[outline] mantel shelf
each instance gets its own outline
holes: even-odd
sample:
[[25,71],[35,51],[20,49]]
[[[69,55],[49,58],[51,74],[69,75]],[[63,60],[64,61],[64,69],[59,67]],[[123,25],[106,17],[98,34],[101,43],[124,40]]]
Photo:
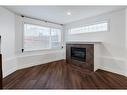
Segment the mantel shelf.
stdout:
[[66,44],[101,44],[103,42],[101,42],[97,41],[99,42],[95,41],[96,42],[92,41],[81,42],[77,41],[69,41],[71,42],[66,42]]

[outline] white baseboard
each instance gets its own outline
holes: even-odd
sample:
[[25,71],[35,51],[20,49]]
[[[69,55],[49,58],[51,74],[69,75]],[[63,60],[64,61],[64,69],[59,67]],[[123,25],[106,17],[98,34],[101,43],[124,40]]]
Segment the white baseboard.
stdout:
[[5,61],[4,60],[2,66],[3,68],[3,78],[16,71],[17,69],[17,58],[13,58],[9,59]]
[[122,75],[127,76],[127,64],[125,60],[123,59],[111,57],[102,57],[102,61],[99,67],[99,69],[100,69],[112,72]]

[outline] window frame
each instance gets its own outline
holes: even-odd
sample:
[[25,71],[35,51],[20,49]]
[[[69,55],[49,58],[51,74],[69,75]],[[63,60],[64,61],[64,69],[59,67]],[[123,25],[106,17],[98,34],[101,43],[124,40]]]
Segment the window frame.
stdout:
[[[36,51],[41,51],[54,50],[62,49],[62,37],[63,33],[62,32],[63,32],[62,28],[58,28],[51,26],[53,27],[49,26],[43,25],[31,23],[27,22],[23,22],[22,25],[22,32],[23,30],[22,37],[22,46],[23,52],[27,52]],[[50,29],[50,38],[49,36],[50,42],[49,41],[50,45],[49,43],[50,47],[46,49],[31,49],[27,50],[29,49],[25,49],[24,45],[25,41],[24,36],[25,38],[25,30],[24,25],[27,24],[38,26],[41,27],[46,27]],[[54,29],[60,29],[61,30],[61,37],[60,41],[61,39],[60,46],[61,47],[52,48],[51,45],[51,41],[52,43],[51,38],[51,31],[52,27]]]
[[[59,48],[58,47],[56,48],[50,48],[52,49],[59,49],[60,47],[62,48],[62,43],[63,37],[62,39],[63,35],[63,30],[59,28],[50,27],[50,32],[52,28],[56,29],[60,29],[61,31],[61,37],[60,41],[61,39],[60,46]],[[50,37],[50,39],[51,39],[51,35]],[[51,34],[51,32],[49,33]],[[50,41],[53,42],[51,40]],[[54,40],[54,42],[55,42],[55,41]]]
[[[83,25],[78,27],[74,27],[68,28],[68,35],[76,35],[90,33],[96,33],[101,32],[99,33],[104,32],[109,32],[110,30],[110,20],[102,20],[104,21],[100,21],[88,24]],[[71,29],[81,28],[90,26],[99,24],[103,24],[101,23],[107,23],[107,31],[99,31],[89,32],[75,33],[71,33]]]

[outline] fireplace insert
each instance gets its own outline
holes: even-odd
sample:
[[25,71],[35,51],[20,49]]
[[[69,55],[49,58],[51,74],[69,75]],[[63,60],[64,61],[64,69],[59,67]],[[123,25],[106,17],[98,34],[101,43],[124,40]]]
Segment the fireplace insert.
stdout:
[[79,61],[86,61],[86,48],[72,47],[71,48],[71,58]]

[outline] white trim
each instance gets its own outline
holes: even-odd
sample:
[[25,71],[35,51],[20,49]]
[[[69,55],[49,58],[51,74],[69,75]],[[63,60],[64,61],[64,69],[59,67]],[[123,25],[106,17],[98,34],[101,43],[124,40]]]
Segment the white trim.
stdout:
[[48,48],[46,49],[41,49],[33,50],[35,49],[31,50],[25,50],[24,48],[24,52],[28,52],[37,51],[46,51],[59,50],[60,49],[61,51],[61,48]]
[[23,30],[22,35],[22,49],[24,49],[24,34],[25,30],[24,29],[24,24],[26,23],[22,22],[22,32]]
[[49,27],[50,29],[50,35],[49,40],[50,38],[49,43],[49,48],[50,50],[52,45],[50,44],[52,44],[51,37],[51,27]]
[[23,21],[24,24],[28,24],[36,26],[49,28],[61,29],[62,28],[58,28],[51,26],[44,25],[33,23],[34,22],[29,22]]
[[30,23],[31,23],[44,26],[47,27],[59,28],[62,29],[63,27],[64,26],[54,24],[52,23],[45,22],[38,20],[28,18],[24,17],[23,18],[23,22]]

